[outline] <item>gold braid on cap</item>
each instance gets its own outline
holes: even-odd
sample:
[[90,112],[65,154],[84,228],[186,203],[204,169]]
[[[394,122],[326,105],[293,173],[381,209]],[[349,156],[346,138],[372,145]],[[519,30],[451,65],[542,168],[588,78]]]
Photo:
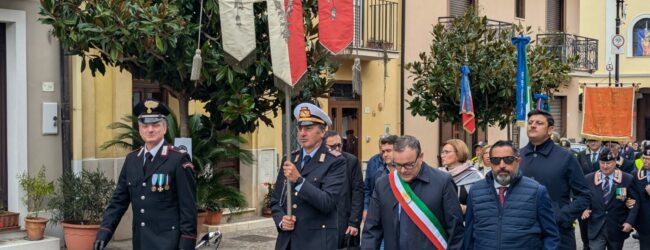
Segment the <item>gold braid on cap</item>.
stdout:
[[154,109],[158,107],[159,103],[157,101],[149,100],[147,101],[145,101],[144,105],[147,109],[147,113],[152,113],[152,109]]

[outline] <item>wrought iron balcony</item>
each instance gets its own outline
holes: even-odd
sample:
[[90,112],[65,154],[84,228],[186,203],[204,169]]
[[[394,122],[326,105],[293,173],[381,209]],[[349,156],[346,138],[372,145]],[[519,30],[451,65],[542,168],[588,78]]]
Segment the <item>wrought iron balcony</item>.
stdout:
[[[487,19],[487,24],[488,28],[492,29],[496,29],[499,32],[503,30],[504,31],[511,31],[512,29],[512,23],[497,20],[491,19]],[[440,17],[438,18],[438,22],[446,27],[449,26],[456,17],[452,16],[449,16],[445,17]]]
[[344,57],[359,57],[365,60],[374,60],[393,59],[399,58],[399,45],[400,33],[399,20],[401,9],[397,0],[355,0],[355,11],[354,16],[355,22],[353,43],[342,53]]
[[595,72],[598,68],[598,40],[591,38],[565,33],[552,33],[548,34],[538,34],[536,39],[538,45],[546,46],[551,51],[556,54],[559,59],[566,63],[569,58],[577,57],[577,59],[572,65],[572,70],[577,71]]

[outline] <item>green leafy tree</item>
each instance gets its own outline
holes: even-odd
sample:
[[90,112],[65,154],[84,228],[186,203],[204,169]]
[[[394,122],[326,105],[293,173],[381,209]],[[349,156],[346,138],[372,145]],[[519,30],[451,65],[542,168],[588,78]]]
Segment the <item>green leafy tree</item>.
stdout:
[[[408,103],[412,115],[420,115],[432,122],[440,119],[444,122],[460,123],[460,70],[462,63],[470,68],[469,79],[477,125],[485,129],[489,125],[498,125],[502,128],[515,121],[514,113],[516,105],[515,90],[517,56],[516,47],[511,44],[511,37],[522,34],[530,34],[530,28],[520,25],[496,26],[488,24],[488,17],[475,15],[473,10],[468,10],[463,16],[455,18],[447,23],[439,23],[432,28],[433,39],[428,53],[420,53],[419,60],[407,64],[406,68],[412,75],[414,82],[412,87],[408,89],[408,94],[413,97]],[[554,54],[543,46],[535,46],[533,41],[529,46],[527,52],[529,75],[529,82],[532,92],[542,92],[551,95],[568,82],[571,59],[566,63],[557,60]]]
[[[159,1],[137,0],[42,0],[41,22],[52,26],[52,32],[69,54],[83,57],[81,69],[89,68],[93,74],[97,72],[104,74],[106,65],[144,74],[146,78],[158,83],[179,100],[180,134],[185,137],[189,135],[187,120],[187,109],[190,98],[206,102],[205,108],[218,129],[227,129],[236,133],[252,132],[256,129],[259,120],[272,127],[271,119],[266,116],[270,114],[277,115],[277,110],[283,105],[282,94],[274,85],[270,56],[267,21],[264,2],[255,5],[256,48],[254,62],[246,67],[231,66],[226,64],[221,39],[218,1],[204,1],[204,12],[200,13],[200,1],[190,0],[163,0]],[[302,89],[296,96],[295,101],[327,96],[332,83],[331,72],[336,72],[336,66],[327,60],[327,54],[317,43],[317,23],[312,22],[317,12],[317,0],[304,0],[305,31],[308,51],[308,71],[301,85]],[[197,44],[199,13],[202,14],[201,43],[203,66],[199,85],[189,80],[193,58]]]

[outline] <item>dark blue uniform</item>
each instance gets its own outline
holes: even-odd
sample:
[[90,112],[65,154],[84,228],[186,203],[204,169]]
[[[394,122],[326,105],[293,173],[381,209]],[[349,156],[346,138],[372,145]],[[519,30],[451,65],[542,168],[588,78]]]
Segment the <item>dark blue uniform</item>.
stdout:
[[[300,171],[304,181],[299,191],[295,191],[296,185],[292,185],[293,214],[296,218],[293,231],[283,231],[279,225],[287,211],[285,178],[281,167],[276,181],[275,188],[271,201],[273,216],[278,233],[275,249],[310,250],[324,250],[337,249],[338,242],[337,231],[337,206],[346,176],[346,160],[339,152],[328,152],[327,146],[323,142],[312,159],[307,162]],[[301,149],[292,153],[292,161],[298,170],[303,157]]]
[[600,237],[605,238],[608,249],[622,249],[624,240],[629,237],[629,233],[622,232],[622,226],[624,222],[634,226],[638,210],[638,204],[630,209],[627,208],[625,202],[628,197],[636,200],[636,192],[633,188],[633,183],[632,176],[617,169],[613,174],[614,178],[612,182],[611,191],[612,192],[606,205],[603,199],[603,195],[602,180],[605,177],[598,177],[602,173],[599,171],[589,174],[585,178],[592,196],[590,208],[591,212],[590,217],[586,220],[588,225],[588,233],[591,247],[591,242]]
[[636,222],[634,225],[639,235],[640,245],[640,249],[645,250],[650,250],[650,196],[646,190],[646,188],[650,183],[647,177],[648,170],[642,168],[638,172],[634,172],[633,176],[634,180],[634,188],[636,191],[637,197],[636,202],[639,211],[637,215]]
[[196,189],[192,164],[188,154],[178,151],[173,146],[163,143],[150,164],[144,169],[143,164],[145,160],[144,148],[128,154],[123,165],[111,202],[105,211],[101,226],[96,239],[108,242],[130,203],[133,211],[133,249],[169,250],[176,249],[194,249],[196,240],[197,224]]

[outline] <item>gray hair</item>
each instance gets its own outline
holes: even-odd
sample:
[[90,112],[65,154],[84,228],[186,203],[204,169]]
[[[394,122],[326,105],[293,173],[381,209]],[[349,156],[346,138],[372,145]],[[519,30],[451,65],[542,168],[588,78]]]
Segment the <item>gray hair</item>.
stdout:
[[416,155],[419,157],[421,153],[421,148],[419,140],[413,136],[409,135],[405,135],[398,137],[395,141],[394,148],[392,149],[396,152],[404,152],[404,151],[407,147],[412,149],[416,151]]

